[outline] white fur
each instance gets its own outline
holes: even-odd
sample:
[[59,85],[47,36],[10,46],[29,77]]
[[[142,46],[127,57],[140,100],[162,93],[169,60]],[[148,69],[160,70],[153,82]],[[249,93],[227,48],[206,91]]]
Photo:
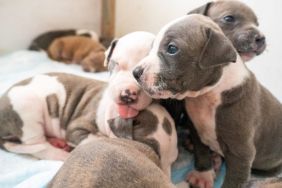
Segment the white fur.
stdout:
[[[164,172],[170,177],[171,168],[171,164],[175,161],[178,155],[177,142],[177,135],[174,122],[171,117],[168,113],[163,107],[158,104],[153,104],[148,107],[147,110],[151,111],[155,116],[156,114],[159,123],[157,126],[157,130],[152,134],[147,137],[149,138],[153,138],[157,140],[159,142],[160,146],[161,166]],[[171,125],[172,130],[172,134],[168,135],[163,128],[163,124],[165,116],[168,119]]]
[[78,29],[80,30],[76,30],[76,34],[79,35],[88,34],[92,37],[90,38],[96,41],[99,41],[99,37],[97,33],[91,30],[85,29]]
[[[103,95],[98,107],[97,114],[97,124],[101,132],[106,135],[114,137],[110,129],[107,120],[115,118],[119,116],[118,110],[118,106],[117,106],[120,102],[119,97],[121,93],[126,89],[134,90],[139,93],[138,98],[138,102],[129,106],[137,110],[141,110],[145,108],[150,104],[152,100],[140,87],[134,78],[132,72],[134,68],[140,60],[146,56],[150,50],[152,43],[154,39],[154,35],[150,33],[146,32],[139,31],[128,34],[123,37],[121,37],[118,41],[110,59],[110,60],[118,63],[115,68],[112,72],[110,77],[109,84]],[[109,52],[109,50],[106,50],[106,56]]]
[[[61,108],[65,102],[66,98],[66,93],[64,87],[61,83],[57,81],[56,77],[53,77],[45,75],[38,75],[33,78],[29,84],[21,86],[15,86],[8,92],[8,96],[13,107],[13,110],[18,113],[23,122],[23,126],[22,128],[23,134],[21,138],[20,138],[23,143],[18,145],[9,143],[6,144],[7,150],[12,151],[18,153],[27,153],[34,152],[27,148],[30,148],[34,145],[36,150],[40,153],[44,150],[53,150],[58,152],[58,149],[47,143],[45,135],[46,134],[50,136],[56,136],[59,138],[64,138],[65,134],[65,131],[61,129],[58,120],[50,117],[48,111],[46,102],[46,98],[48,95],[55,94],[58,98],[60,106]],[[61,156],[49,155],[56,159]],[[67,156],[66,152],[62,151],[63,156]],[[35,147],[40,143],[41,143],[40,147]],[[33,113],[30,113],[32,109]],[[27,144],[30,147],[26,147]],[[46,148],[41,148],[44,146]]]
[[[126,88],[139,90],[139,100],[137,104],[131,105],[136,109],[141,110],[145,108],[157,116],[158,121],[157,130],[152,134],[147,137],[157,139],[160,145],[161,165],[163,171],[170,177],[171,164],[176,160],[178,154],[177,145],[177,136],[173,120],[165,109],[161,106],[157,104],[150,104],[152,100],[140,87],[132,75],[132,71],[140,60],[146,56],[150,50],[153,39],[153,35],[145,32],[134,32],[120,39],[119,40],[113,52],[111,59],[120,64],[117,68],[113,70],[110,79],[109,84],[103,95],[98,107],[97,114],[97,124],[100,131],[108,137],[115,137],[115,136],[110,129],[107,120],[115,118],[119,116],[117,108],[118,97],[121,91]],[[172,134],[168,135],[163,128],[163,121],[166,116],[172,125]]]

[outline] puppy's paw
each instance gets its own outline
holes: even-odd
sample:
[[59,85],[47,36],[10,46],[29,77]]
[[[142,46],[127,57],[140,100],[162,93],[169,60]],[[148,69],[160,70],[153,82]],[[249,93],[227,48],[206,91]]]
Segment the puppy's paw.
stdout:
[[221,165],[222,165],[222,162],[223,160],[220,155],[214,152],[213,151],[212,158],[213,168],[216,174],[219,173]]
[[57,138],[48,138],[47,141],[53,146],[57,148],[59,148],[65,151],[69,152],[71,151],[71,147],[69,146],[65,140]]
[[187,180],[192,187],[203,188],[213,188],[214,181],[215,175],[214,171],[212,170],[205,171],[201,172],[195,170],[188,174],[187,179]]

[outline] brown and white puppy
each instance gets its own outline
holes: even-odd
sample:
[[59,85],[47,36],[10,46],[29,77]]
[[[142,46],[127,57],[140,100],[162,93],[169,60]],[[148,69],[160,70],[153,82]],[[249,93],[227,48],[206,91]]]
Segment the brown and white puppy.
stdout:
[[64,187],[75,188],[79,187],[86,188],[116,188],[139,187],[169,188],[175,187],[170,181],[168,177],[160,170],[159,165],[160,167],[159,157],[152,148],[145,144],[126,139],[107,139],[103,138],[77,147],[72,153],[69,159],[65,161],[64,165],[60,169],[48,186],[51,188],[59,188]]
[[94,31],[85,29],[63,29],[61,30],[54,30],[45,32],[41,34],[34,39],[33,40],[28,49],[31,50],[40,51],[42,50],[47,51],[48,48],[53,41],[58,38],[68,36],[82,36],[90,38],[94,40],[98,41],[99,39],[98,35]]
[[185,99],[185,107],[203,142],[213,150],[224,156],[227,166],[227,173],[223,184],[224,188],[242,187],[250,176],[251,168],[267,171],[280,168],[282,164],[282,152],[280,144],[282,140],[282,105],[271,93],[258,83],[255,77],[245,65],[230,41],[218,26],[210,18],[200,15],[189,15],[180,18],[168,24],[158,33],[148,56],[143,59],[133,72],[135,77],[143,88],[154,98],[170,98]]
[[259,24],[256,15],[251,8],[242,2],[237,0],[219,0],[217,1],[209,2],[204,5],[193,10],[187,14],[193,14],[195,13],[204,15],[210,17],[214,22],[218,24],[224,33],[231,41],[243,60],[245,62],[250,60],[256,56],[262,54],[266,47],[265,38],[262,32],[258,28]]
[[89,38],[81,36],[67,36],[65,37],[61,37],[54,40],[48,48],[47,52],[49,57],[57,61],[66,63],[67,64],[75,63],[76,64],[80,64],[85,71],[90,72],[99,72],[108,70],[103,65],[105,57],[104,53],[106,48],[100,43],[96,40]]

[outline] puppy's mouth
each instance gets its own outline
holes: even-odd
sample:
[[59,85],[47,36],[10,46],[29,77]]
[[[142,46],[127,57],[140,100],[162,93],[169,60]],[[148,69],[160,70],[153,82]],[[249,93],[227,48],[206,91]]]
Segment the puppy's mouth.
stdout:
[[265,47],[257,49],[253,50],[246,51],[242,52],[244,51],[239,51],[238,50],[239,54],[243,60],[244,62],[245,60],[245,62],[250,60],[254,58],[254,57],[259,55],[264,51]]
[[136,109],[130,105],[120,104],[117,105],[118,111],[118,112],[121,118],[127,119],[135,117],[139,114],[139,110]]
[[237,49],[239,54],[243,60],[244,62],[245,60],[245,62],[250,60],[256,56],[257,56],[263,53],[266,48],[266,44],[263,45],[255,47],[252,47],[247,50],[244,49],[240,50],[242,49]]

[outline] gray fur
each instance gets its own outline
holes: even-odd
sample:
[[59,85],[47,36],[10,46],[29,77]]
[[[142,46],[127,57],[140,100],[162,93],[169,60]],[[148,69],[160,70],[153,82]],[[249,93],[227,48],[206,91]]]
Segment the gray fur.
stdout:
[[[224,33],[231,41],[236,49],[240,54],[248,52],[253,52],[257,54],[255,55],[259,55],[264,51],[266,47],[266,43],[264,42],[264,36],[258,29],[257,27],[259,24],[256,16],[252,9],[242,2],[235,0],[224,1],[220,1],[208,2],[208,3],[197,8],[189,12],[188,14],[202,14],[209,17],[216,23],[220,26]],[[235,22],[233,23],[225,22],[224,17],[229,15],[235,17]],[[263,39],[261,42],[256,42],[256,38],[259,39]]]
[[48,96],[47,95],[46,100],[47,106],[49,115],[53,118],[59,117],[59,107],[58,96],[57,98],[56,94],[53,94]]
[[[9,99],[7,96],[4,96],[0,98],[0,126],[0,146],[2,149],[2,145],[7,141],[19,141],[19,140],[23,133],[22,132],[23,122],[18,113],[14,111]],[[12,119],[13,121],[10,120]]]
[[[215,126],[217,139],[226,161],[227,167],[226,177],[223,184],[223,188],[235,188],[242,187],[249,177],[251,172],[251,168],[263,171],[267,171],[279,168],[282,164],[282,104],[266,89],[257,81],[255,77],[239,59],[236,63],[240,63],[238,71],[245,71],[250,74],[243,83],[238,76],[232,78],[241,83],[238,87],[223,91],[220,98],[220,105],[217,107],[215,115]],[[144,70],[149,72],[150,63],[159,63],[160,68],[159,72],[154,73],[161,78],[151,88],[146,86],[146,82],[142,78],[138,80],[144,88],[150,92],[155,91],[158,95],[165,94],[169,97],[189,91],[199,91],[211,85],[210,83],[216,84],[222,76],[224,68],[234,69],[229,63],[234,60],[232,54],[237,52],[231,43],[225,43],[227,38],[217,26],[217,25],[208,18],[200,15],[190,15],[175,22],[166,29],[166,33],[162,36],[157,53],[150,56],[156,55],[159,59],[156,58],[150,61],[145,56],[144,61],[147,61]],[[200,66],[201,62],[200,59],[203,49],[208,50],[213,50],[213,53],[208,53],[207,59],[210,57],[211,61],[207,67]],[[206,41],[209,41],[210,35],[205,34],[208,29],[217,36],[218,48],[212,45],[205,48]],[[217,85],[209,93],[202,97],[195,98],[194,101],[203,102],[210,95],[215,98]],[[165,53],[170,43],[173,43],[179,50],[174,54]],[[221,49],[220,45],[230,45],[228,53]],[[222,62],[221,57],[226,55],[230,58],[225,59],[225,63]],[[190,98],[186,98],[187,106]],[[207,105],[206,109],[211,109]],[[205,122],[200,120],[200,124]],[[217,48],[215,49],[206,49],[208,48]],[[147,74],[145,71],[141,74]],[[164,87],[157,87],[160,85]]]
[[226,187],[230,186],[234,181],[243,182],[247,180],[251,171],[251,168],[263,171],[271,171],[276,168],[279,168],[282,164],[282,150],[281,146],[282,140],[282,105],[269,91],[259,84],[254,75],[252,75],[246,82],[246,83],[238,88],[223,93],[222,96],[223,101],[221,106],[217,109],[216,124],[216,128],[218,139],[224,154],[228,166],[226,178],[224,185]]
[[163,124],[163,128],[168,135],[171,135],[172,133],[172,126],[168,119],[166,118],[164,118]]
[[[173,93],[183,93],[188,90],[192,91],[196,91],[206,86],[214,85],[219,79],[221,75],[222,67],[230,62],[236,61],[236,53],[231,43],[224,35],[220,30],[212,25],[200,26],[196,20],[193,20],[187,17],[166,31],[164,37],[160,43],[159,51],[159,55],[164,63],[162,64],[160,72],[155,76],[157,77],[156,86],[161,86],[162,89],[171,91]],[[186,49],[184,50],[180,50],[176,55],[172,56],[166,53],[168,42],[173,42],[180,49]],[[222,47],[217,47],[219,43]]]

